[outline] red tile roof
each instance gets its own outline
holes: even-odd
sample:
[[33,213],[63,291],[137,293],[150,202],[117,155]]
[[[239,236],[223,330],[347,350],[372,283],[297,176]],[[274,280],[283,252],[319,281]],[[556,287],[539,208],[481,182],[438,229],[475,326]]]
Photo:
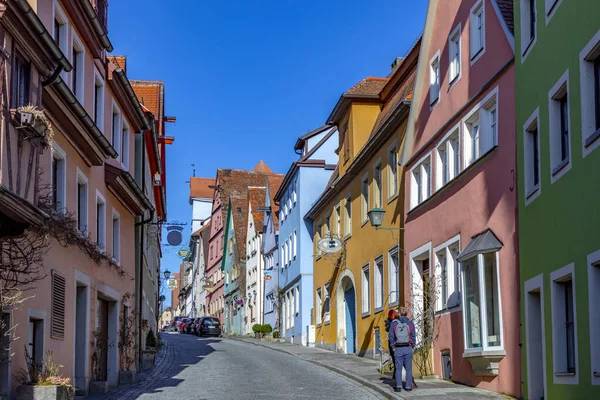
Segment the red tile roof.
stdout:
[[[198,198],[213,199],[214,195],[214,188],[215,182],[213,178],[192,177],[190,180],[190,198]],[[208,186],[214,186],[212,188]]]
[[387,82],[389,78],[371,77],[367,77],[345,92],[345,95],[349,96],[358,95],[366,95],[377,96],[381,91]]
[[263,160],[260,160],[253,170],[253,171],[257,172],[270,173],[272,174],[273,172]]
[[259,207],[263,207],[265,203],[266,193],[266,187],[251,187],[248,191],[248,201],[252,208],[252,213],[254,221],[255,230],[260,233],[264,232],[263,231],[263,219],[264,213],[263,211],[259,211]]
[[379,129],[399,106],[402,101],[412,99],[415,84],[416,74],[416,69],[414,69],[400,87],[395,92],[385,104],[383,109],[378,116],[370,135],[371,138],[377,133]]
[[270,202],[272,210],[273,226],[274,230],[277,231],[278,227],[279,219],[278,221],[279,213],[279,208],[280,207],[276,206],[274,198],[276,194],[281,186],[284,180],[285,176],[278,174],[277,175],[273,175],[269,177],[269,188],[271,199],[270,197]]
[[164,89],[164,83],[159,81],[146,81],[130,80],[133,89],[140,103],[144,105],[155,117],[157,120],[161,119],[164,114],[164,105],[161,99],[161,93]]
[[496,2],[510,31],[514,34],[514,0],[496,0]]

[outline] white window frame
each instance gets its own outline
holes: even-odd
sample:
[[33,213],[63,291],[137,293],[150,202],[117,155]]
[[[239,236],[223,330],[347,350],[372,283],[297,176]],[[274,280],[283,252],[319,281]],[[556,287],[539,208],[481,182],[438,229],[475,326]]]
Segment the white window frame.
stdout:
[[121,130],[121,146],[120,151],[121,149],[120,160],[123,167],[127,172],[129,169],[129,162],[131,134],[130,126],[123,116],[121,121],[122,125]]
[[295,229],[293,232],[293,239],[292,243],[293,253],[293,259],[295,260],[297,256],[297,232]]
[[439,103],[440,99],[441,87],[440,64],[440,51],[438,50],[431,59],[429,65],[429,75],[430,79],[429,88],[429,101],[431,109]]
[[[527,57],[531,52],[537,41],[538,14],[537,9],[537,0],[533,0],[535,13],[534,17],[535,21],[534,26],[533,39],[530,38],[531,35],[529,26],[530,22],[530,13],[529,0],[522,0],[520,2],[521,46],[521,64],[525,61]],[[530,35],[526,35],[527,32]]]
[[374,260],[373,278],[374,294],[374,309],[375,313],[383,310],[385,303],[385,287],[384,280],[385,268],[384,264],[383,255],[381,255]]
[[[111,250],[111,256],[115,262],[120,263],[121,261],[121,217],[118,211],[113,208],[112,210],[111,225],[111,237],[112,241]],[[116,245],[117,243],[117,251],[115,251],[115,229],[114,231],[115,226],[114,221],[118,219],[118,227]]]
[[[92,119],[95,123],[99,130],[104,133],[105,106],[105,83],[102,75],[98,72],[97,68],[94,68],[94,86],[93,88],[94,92],[92,97],[93,101],[92,106]],[[98,107],[98,111],[96,116],[96,99],[95,93],[96,87],[100,87],[100,107]],[[97,121],[94,121],[94,114],[96,117]]]
[[[123,115],[117,103],[113,99],[112,103],[111,124],[111,143],[115,151],[120,154],[121,150],[121,145],[122,123]],[[115,117],[117,122],[117,126],[115,128]]]
[[[362,175],[360,188],[361,210],[361,225],[363,226],[367,223],[368,219],[368,214],[370,202],[369,196],[370,194],[369,175],[367,171],[363,176]],[[366,187],[366,192],[365,190]]]
[[323,288],[319,287],[316,289],[315,296],[315,325],[320,326],[322,322],[323,306],[322,289]]
[[[470,26],[469,30],[470,36],[469,40],[470,58],[470,67],[474,64],[482,57],[485,52],[486,48],[486,16],[485,1],[480,0],[470,9],[470,20],[469,22]],[[476,37],[477,20],[480,12],[482,16],[482,43],[476,43],[481,46],[478,48],[474,48],[475,44],[474,40]]]
[[86,187],[85,212],[85,228],[86,229],[82,230],[80,225],[77,226],[78,230],[81,234],[86,234],[89,230],[89,182],[87,177],[78,167],[76,170],[75,200],[76,198],[75,207],[75,216],[79,222],[79,209],[78,205],[79,187],[79,183],[84,183]]
[[342,210],[341,204],[341,200],[334,208],[334,212],[333,214],[335,218],[334,222],[335,226],[335,232],[340,238],[342,237],[342,233],[341,228],[342,230],[341,219],[341,208]]
[[369,316],[371,314],[370,299],[370,262],[361,268],[361,305],[362,317]]
[[[580,369],[578,349],[578,334],[576,281],[574,263],[572,263],[550,273],[552,322],[553,378],[554,384],[578,384]],[[564,345],[560,339],[557,330],[557,325],[560,319],[560,314],[564,306],[557,298],[558,294],[557,292],[560,281],[570,276],[572,281],[574,333],[575,373],[569,374],[559,370],[561,361],[559,358],[566,350]]]
[[300,313],[300,286],[298,285],[296,285],[295,294],[295,316],[298,316]]
[[[433,269],[434,280],[436,287],[436,293],[438,293],[435,304],[435,313],[443,313],[447,311],[453,312],[461,310],[462,299],[457,299],[456,305],[450,302],[453,294],[458,298],[460,292],[461,268],[460,263],[452,253],[452,248],[456,248],[456,257],[461,250],[460,239],[460,234],[459,234],[433,248],[433,254],[434,266],[430,265]],[[446,261],[446,299],[443,299],[441,295],[442,291],[441,266],[438,259],[442,254]]]
[[330,282],[328,282],[324,285],[323,300],[323,308],[325,305],[328,298],[329,300],[329,309],[328,311],[324,309],[323,312],[324,317],[323,320],[325,325],[329,324],[331,320],[331,300],[329,288],[330,288]]
[[[471,110],[462,120],[462,136],[463,170],[467,169],[470,165],[474,164],[499,145],[498,138],[500,117],[499,108],[499,89],[497,86],[487,94],[484,99],[477,103]],[[472,133],[474,126],[478,126],[479,132],[479,138],[477,150],[479,154],[474,157],[472,147]],[[496,110],[496,131],[494,136],[490,137],[489,115],[491,114],[491,110]]]
[[[71,53],[73,53],[72,49],[76,49],[79,54],[80,60],[77,71],[73,70],[70,74],[71,74],[70,87],[73,91],[73,81],[75,73],[77,73],[77,80],[79,83],[77,90],[77,93],[73,92],[73,93],[83,107],[84,103],[85,97],[85,69],[86,53],[86,49],[81,40],[73,28],[72,33],[72,47]],[[72,63],[74,62],[73,58],[73,54],[71,54],[71,59]]]
[[[569,85],[569,71],[568,68],[548,93],[549,119],[550,164],[550,169],[551,185],[568,172],[572,166],[572,141],[573,135],[572,128],[571,101],[572,103],[571,93]],[[561,96],[566,91],[567,98],[568,128],[568,160],[560,160],[560,133],[561,126],[560,105],[557,96]]]
[[[532,202],[541,194],[542,187],[541,160],[541,149],[540,136],[541,134],[539,112],[539,106],[528,119],[523,126],[524,154],[524,189],[525,206],[529,205]],[[532,166],[533,166],[533,160],[531,160],[531,151],[534,149],[530,147],[532,145],[537,146],[538,152],[538,184],[534,185]],[[537,131],[537,140],[535,144],[530,142],[531,129],[535,124]]]
[[[530,325],[532,321],[531,316],[529,316],[529,309],[527,301],[529,293],[539,289],[541,308],[541,329],[542,333],[541,337],[542,345],[541,343],[543,364],[543,379],[544,393],[547,393],[546,354],[546,343],[545,320],[545,308],[544,283],[543,274],[539,275],[530,279],[524,283],[525,305],[525,327],[526,359],[527,369],[528,385],[529,391],[531,391],[531,377],[532,375],[530,371],[532,357],[530,351],[530,342],[535,339],[530,339]],[[532,397],[530,392],[528,397]]]
[[556,11],[560,6],[562,4],[562,0],[545,0],[545,14],[546,24],[547,26],[554,15]]
[[349,238],[352,234],[352,202],[351,193],[350,193],[345,197],[344,210],[344,238]]
[[[432,167],[431,158],[432,160],[432,155],[431,151],[424,156],[411,168],[410,181],[410,187],[411,209],[413,209],[427,200],[432,194],[432,185],[433,179],[431,179]],[[425,177],[425,165],[429,164],[429,177]],[[419,188],[421,199],[419,202]],[[425,185],[423,181],[420,180],[425,179]],[[429,183],[429,188],[427,188],[427,183]]]
[[600,310],[597,306],[600,302],[600,249],[587,256],[588,272],[588,288],[590,333],[591,365],[591,379],[592,385],[600,385],[600,343],[595,339],[600,335]]
[[397,141],[395,141],[387,148],[387,160],[388,164],[387,173],[387,198],[388,204],[399,196],[399,167],[398,162],[399,158],[398,145]]
[[[435,186],[435,190],[438,190],[447,185],[454,179],[460,175],[461,171],[461,163],[460,159],[461,155],[461,144],[460,123],[458,123],[442,138],[436,148],[436,163]],[[446,158],[447,171],[444,171],[444,161],[442,157],[442,152]],[[456,148],[453,147],[452,142],[455,138],[456,142]],[[455,159],[454,154],[458,153],[458,160]],[[444,175],[446,175],[446,181],[444,184]],[[457,171],[454,170],[456,166]]]
[[[502,298],[500,280],[500,266],[499,251],[495,251],[496,265],[496,283],[498,286],[498,298],[500,346],[488,346],[487,318],[487,306],[486,301],[487,297],[484,270],[484,253],[479,253],[474,256],[477,260],[478,278],[479,282],[480,314],[480,323],[482,346],[478,348],[468,348],[467,341],[467,313],[463,311],[463,321],[464,345],[465,353],[487,351],[503,351],[505,342],[503,326]],[[461,286],[463,308],[469,306],[465,298],[466,294],[466,288],[463,282]],[[464,262],[460,262],[461,274],[463,280],[465,275],[464,268]]]
[[600,129],[596,130],[597,120],[595,107],[596,95],[595,90],[594,63],[600,56],[600,29],[587,44],[580,53],[580,74],[582,133],[582,154],[584,158],[592,152],[596,148],[600,147]]
[[[387,252],[388,266],[387,270],[388,272],[388,292],[389,302],[388,307],[398,305],[399,301],[400,294],[399,287],[399,281],[397,278],[401,272],[401,268],[399,256],[398,246],[394,246]],[[394,258],[396,259],[397,265],[394,265]]]
[[314,242],[316,259],[320,259],[322,254],[317,244],[321,238],[322,228],[321,220],[318,220],[316,224],[315,234],[315,238]]
[[296,179],[293,183],[292,192],[293,204],[295,205],[297,201],[297,182]]
[[[96,189],[96,202],[95,200],[96,208],[96,213],[97,215],[97,209],[99,201],[103,206],[103,220],[103,224],[100,224],[100,227],[96,227],[96,233],[101,235],[99,238],[97,234],[96,241],[97,246],[101,251],[105,252],[107,248],[106,237],[107,202],[103,195]],[[99,223],[99,217],[100,216],[96,215],[96,225]]]
[[[373,200],[373,207],[382,208],[384,199],[383,190],[383,163],[380,157],[375,163],[373,169],[373,177],[372,182],[373,194],[372,192]],[[379,171],[379,178],[377,181],[377,172],[375,171]]]
[[[63,54],[64,57],[68,60],[70,59],[69,50],[71,47],[69,41],[69,20],[66,15],[66,14],[57,0],[53,0],[52,27],[52,36],[56,44],[55,30],[54,28],[55,20],[58,20],[61,24],[61,28],[59,29],[59,33],[60,37],[58,46]],[[67,76],[67,72],[63,70],[60,75],[62,79],[66,82],[68,82]]]
[[61,176],[60,177],[62,188],[57,188],[57,196],[60,196],[57,200],[57,206],[60,202],[60,207],[58,207],[57,211],[63,214],[67,212],[67,155],[65,151],[54,141],[52,143],[52,150],[50,160],[50,183],[52,187],[56,184],[53,180],[52,167],[53,159],[55,158],[62,161],[62,171],[59,171]]
[[[449,89],[453,86],[459,81],[462,74],[462,27],[460,22],[453,30],[450,34],[448,38],[449,64],[448,70],[449,78]],[[453,71],[452,63],[455,52],[455,46],[458,46],[458,58],[457,63],[458,71]]]

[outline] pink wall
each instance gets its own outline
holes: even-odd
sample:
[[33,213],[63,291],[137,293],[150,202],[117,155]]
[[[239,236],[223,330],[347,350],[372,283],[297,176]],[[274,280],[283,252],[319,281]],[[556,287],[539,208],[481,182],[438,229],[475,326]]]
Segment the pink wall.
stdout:
[[[217,281],[216,278],[219,274],[219,269],[221,268],[222,252],[224,237],[224,229],[225,221],[223,217],[223,210],[228,205],[222,205],[219,192],[215,190],[211,219],[210,236],[208,248],[209,253],[206,271],[206,275],[209,280],[212,276],[212,281],[215,285],[216,289],[213,293],[207,293],[206,300],[206,308],[208,312],[211,302],[216,302],[223,296],[224,292],[223,279]],[[224,321],[223,308],[217,313],[222,324]],[[218,188],[220,183],[217,175],[216,186]]]
[[[406,271],[410,271],[411,261],[408,254],[427,243],[431,244],[430,261],[434,260],[433,248],[460,234],[460,248],[464,249],[473,236],[490,228],[504,245],[499,254],[500,291],[503,323],[504,347],[506,355],[500,363],[499,375],[495,377],[476,377],[469,361],[462,357],[465,345],[462,306],[442,316],[438,322],[438,334],[434,349],[434,368],[437,375],[442,375],[441,350],[450,349],[453,380],[470,385],[519,396],[520,392],[519,304],[516,220],[516,182],[515,91],[514,66],[510,66],[484,91],[478,95],[486,83],[513,58],[513,53],[497,15],[489,0],[485,0],[486,44],[485,53],[471,67],[469,49],[469,11],[476,1],[439,1],[425,69],[421,65],[419,73],[426,73],[420,88],[421,98],[417,108],[415,138],[411,160],[405,171],[406,192],[405,211],[405,249]],[[436,157],[435,147],[489,92],[498,89],[497,105],[498,115],[498,147],[477,164],[463,171],[464,126],[460,128],[461,158],[461,174],[439,191],[435,193]],[[432,152],[432,196],[411,212],[411,169],[421,157]],[[449,89],[449,73],[448,36],[460,22],[462,27],[461,76]],[[440,100],[431,110],[429,95],[429,61],[440,50]],[[410,298],[410,284],[405,284],[405,298]],[[405,282],[410,282],[410,275],[405,275]]]

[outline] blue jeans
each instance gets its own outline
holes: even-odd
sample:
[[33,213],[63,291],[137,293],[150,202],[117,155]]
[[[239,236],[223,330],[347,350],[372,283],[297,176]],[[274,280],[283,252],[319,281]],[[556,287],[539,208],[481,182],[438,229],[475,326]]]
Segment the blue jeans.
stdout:
[[402,372],[403,366],[406,370],[406,380],[405,389],[412,389],[413,376],[412,375],[412,360],[413,350],[409,345],[405,347],[396,347],[394,350],[395,367],[396,367],[395,375],[396,383],[396,388],[402,388]]

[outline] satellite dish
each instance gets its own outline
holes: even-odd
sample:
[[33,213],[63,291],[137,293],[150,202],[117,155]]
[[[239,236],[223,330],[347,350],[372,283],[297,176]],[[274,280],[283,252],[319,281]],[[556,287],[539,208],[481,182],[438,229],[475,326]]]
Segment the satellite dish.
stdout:
[[336,253],[340,251],[343,245],[340,239],[336,238],[332,236],[332,237],[320,239],[317,243],[318,248],[323,252],[329,254]]

